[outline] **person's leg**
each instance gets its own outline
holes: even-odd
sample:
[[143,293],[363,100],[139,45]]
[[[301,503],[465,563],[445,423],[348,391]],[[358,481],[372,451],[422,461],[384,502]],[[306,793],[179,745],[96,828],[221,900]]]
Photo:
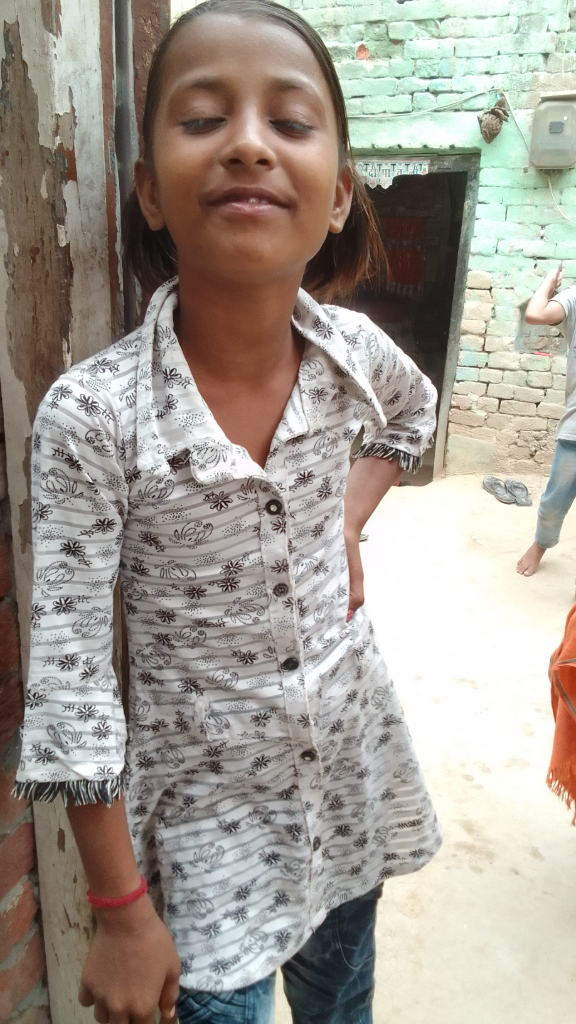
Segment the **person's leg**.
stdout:
[[558,440],[548,483],[539,505],[535,541],[517,563],[517,572],[528,577],[536,571],[545,552],[549,548],[555,546],[558,542],[562,525],[565,517],[576,497],[576,442]]
[[247,988],[217,994],[197,991],[187,992],[181,989],[177,1005],[177,1014],[180,1024],[274,1024],[274,1003],[275,973]]
[[293,1024],[372,1024],[372,1002],[374,990],[375,928],[377,902],[382,890],[381,886],[364,896],[348,902],[330,912],[321,926],[308,940],[299,952],[283,966],[284,989],[292,1012]]

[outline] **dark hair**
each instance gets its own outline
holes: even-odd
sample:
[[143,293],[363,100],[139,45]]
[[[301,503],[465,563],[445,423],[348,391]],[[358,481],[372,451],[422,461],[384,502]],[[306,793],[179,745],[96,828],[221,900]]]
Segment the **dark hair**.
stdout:
[[[325,302],[350,295],[362,280],[377,275],[385,258],[374,209],[353,162],[344,97],[331,56],[317,32],[295,12],[270,0],[205,0],[205,2],[183,14],[171,27],[158,46],[150,67],[143,120],[144,160],[152,163],[153,122],[160,97],[164,70],[168,53],[174,39],[184,27],[203,15],[214,12],[238,14],[269,19],[282,23],[298,33],[312,51],[317,60],[330,92],[336,117],[340,157],[352,178],[353,190],[351,209],[341,234],[329,233],[318,253],[307,264],[302,285]],[[152,232],[141,211],[134,187],[124,209],[123,226],[125,261],[145,290],[151,292],[178,272],[176,249],[167,228]]]

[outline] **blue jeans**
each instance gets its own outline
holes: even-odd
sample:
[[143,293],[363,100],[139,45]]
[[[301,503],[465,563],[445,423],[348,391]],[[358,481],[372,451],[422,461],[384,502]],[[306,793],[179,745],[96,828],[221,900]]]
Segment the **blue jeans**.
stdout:
[[558,440],[548,483],[539,504],[535,541],[542,548],[550,548],[558,543],[562,525],[565,517],[576,497],[576,441]]
[[[372,1024],[372,1001],[374,989],[374,969],[375,949],[374,934],[377,902],[383,890],[380,886],[364,896],[346,903],[330,912],[322,924],[295,956],[282,966],[285,993],[291,1009],[294,1024]],[[271,975],[259,982],[245,988],[218,994],[181,991],[177,1007],[180,1024],[274,1024],[274,1000],[275,974]]]

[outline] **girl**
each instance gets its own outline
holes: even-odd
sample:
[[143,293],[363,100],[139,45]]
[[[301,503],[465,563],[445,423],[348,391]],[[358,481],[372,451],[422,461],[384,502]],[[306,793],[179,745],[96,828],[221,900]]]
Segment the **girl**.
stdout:
[[[439,829],[399,704],[363,607],[359,532],[402,469],[416,469],[433,431],[435,390],[406,356],[364,316],[335,306],[320,306],[300,285],[324,297],[350,292],[378,256],[374,221],[352,163],[342,93],[329,55],[315,32],[295,14],[269,0],[210,0],[182,17],[164,38],[151,67],[144,124],[145,153],[135,168],[135,191],[127,210],[127,257],[145,289],[154,291],[143,328],[72,370],[52,388],[37,414],[34,448],[35,581],[32,660],[18,793],[47,800],[63,794],[88,878],[98,925],[78,996],[100,1023],[151,1024],[158,1005],[164,1021],[194,1022],[268,1024],[273,1020],[274,971],[280,965],[296,1024],[366,1024],[371,1021],[375,908],[384,878],[422,868],[440,846]],[[128,727],[112,666],[112,592],[119,572],[131,654]],[[366,439],[347,481],[350,444],[363,425]]]

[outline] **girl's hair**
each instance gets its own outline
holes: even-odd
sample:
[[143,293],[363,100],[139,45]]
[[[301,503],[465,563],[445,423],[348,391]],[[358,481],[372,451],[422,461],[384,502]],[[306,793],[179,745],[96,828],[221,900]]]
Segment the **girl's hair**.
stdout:
[[[144,161],[153,164],[152,142],[154,118],[160,98],[164,71],[170,48],[175,38],[184,27],[203,15],[214,12],[240,15],[277,21],[297,32],[310,48],[317,60],[330,92],[336,117],[340,158],[352,178],[353,190],[351,209],[341,234],[329,233],[320,250],[308,263],[303,278],[303,286],[325,302],[335,298],[349,296],[361,281],[378,275],[380,267],[386,262],[374,209],[353,161],[344,98],[334,65],[326,46],[313,28],[295,12],[270,0],[207,0],[183,14],[172,26],[160,43],[154,55],[149,74],[143,120]],[[176,249],[167,228],[154,232],[149,228],[140,208],[134,187],[124,209],[123,226],[125,261],[145,290],[151,292],[178,272]]]

